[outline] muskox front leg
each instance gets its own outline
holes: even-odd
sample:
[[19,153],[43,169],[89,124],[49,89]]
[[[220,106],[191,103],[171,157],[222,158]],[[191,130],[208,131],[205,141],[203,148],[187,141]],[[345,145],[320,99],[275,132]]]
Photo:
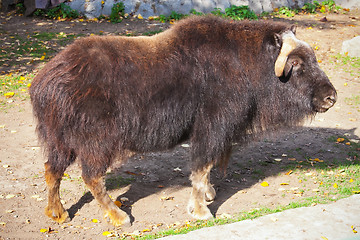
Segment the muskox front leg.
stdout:
[[211,186],[210,179],[210,172],[213,166],[214,165],[210,164],[202,168],[192,171],[190,178],[192,185],[192,191],[190,199],[188,206],[188,211],[195,219],[204,220],[214,218],[207,206],[210,202],[214,200],[216,194],[215,189]]
[[104,218],[108,217],[111,223],[115,226],[126,226],[130,225],[130,219],[128,215],[124,211],[120,210],[118,206],[116,206],[109,196],[106,191],[105,183],[103,174],[96,174],[97,172],[93,165],[90,167],[83,163],[82,166],[82,172],[83,172],[82,176],[85,183],[89,188],[91,192],[95,198],[98,202],[105,213]]

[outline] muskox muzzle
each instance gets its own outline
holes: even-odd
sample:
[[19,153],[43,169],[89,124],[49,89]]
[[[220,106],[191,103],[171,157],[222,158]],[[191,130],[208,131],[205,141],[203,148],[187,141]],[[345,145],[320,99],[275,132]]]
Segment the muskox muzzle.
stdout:
[[313,106],[315,111],[318,112],[325,112],[334,105],[337,100],[337,93],[335,89],[328,79],[325,83],[320,85],[315,92],[313,99]]

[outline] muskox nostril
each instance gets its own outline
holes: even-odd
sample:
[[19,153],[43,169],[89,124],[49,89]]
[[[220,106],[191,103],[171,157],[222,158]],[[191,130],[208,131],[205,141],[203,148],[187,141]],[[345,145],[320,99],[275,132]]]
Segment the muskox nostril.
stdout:
[[334,95],[329,95],[331,96],[327,96],[324,100],[324,102],[326,102],[332,105],[334,105],[336,101],[336,96]]

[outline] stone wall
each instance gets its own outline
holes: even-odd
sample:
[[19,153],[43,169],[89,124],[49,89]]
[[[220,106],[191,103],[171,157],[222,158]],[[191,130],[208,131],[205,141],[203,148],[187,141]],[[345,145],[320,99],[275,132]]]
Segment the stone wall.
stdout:
[[[85,14],[89,18],[93,18],[102,15],[108,15],[111,13],[111,9],[114,4],[122,1],[124,4],[126,13],[140,14],[145,18],[157,15],[169,15],[173,11],[184,14],[188,14],[192,8],[199,12],[209,13],[215,9],[213,8],[220,8],[223,10],[231,5],[235,5],[237,6],[244,5],[248,6],[257,13],[265,11],[269,12],[276,8],[283,6],[294,7],[302,7],[306,2],[310,2],[313,0],[73,0],[68,3],[71,7]],[[347,8],[352,8],[356,7],[360,8],[360,0],[334,0],[337,4]]]

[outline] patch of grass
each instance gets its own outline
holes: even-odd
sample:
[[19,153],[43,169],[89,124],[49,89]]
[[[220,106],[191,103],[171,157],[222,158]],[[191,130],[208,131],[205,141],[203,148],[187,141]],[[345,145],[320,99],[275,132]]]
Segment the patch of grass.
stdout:
[[246,19],[257,20],[258,18],[254,11],[253,11],[247,6],[239,6],[231,5],[230,7],[225,9],[225,15],[230,18],[236,20],[241,20]]
[[44,10],[42,9],[37,9],[34,13],[35,16],[39,16],[52,19],[62,19],[60,18],[67,19],[75,19],[81,17],[80,13],[76,10],[73,9],[69,6],[64,3],[62,3],[53,8]]
[[347,96],[345,99],[345,103],[349,105],[356,106],[358,106],[356,107],[360,106],[360,95],[355,95],[357,96],[353,96],[349,98]]
[[34,74],[29,74],[23,75],[8,73],[10,74],[0,75],[0,109],[3,109],[7,107],[6,104],[8,103],[12,103],[17,100],[24,100],[28,98],[28,88],[30,87],[32,79],[34,78]]
[[125,178],[121,176],[112,174],[108,174],[105,180],[105,184],[108,191],[109,190],[117,189],[123,186],[128,185],[135,181],[135,178],[133,177],[129,177]]
[[[61,47],[67,45],[80,35],[72,34],[66,34],[62,32],[58,33],[50,32],[35,32],[26,36],[21,36],[17,34],[13,35],[8,35],[0,40],[1,45],[3,46],[0,55],[0,67],[10,67],[14,66],[19,67],[22,65],[27,65],[40,62],[45,61]],[[6,72],[2,72],[3,75]]]
[[337,5],[336,4],[334,0],[324,0],[326,1],[322,1],[321,3],[317,1],[313,1],[313,3],[305,3],[303,7],[301,9],[303,12],[312,14],[318,12],[324,13],[329,12],[337,12],[342,9],[343,9],[341,6]]
[[297,9],[293,9],[286,7],[282,7],[278,9],[275,9],[273,15],[278,16],[294,17],[299,11]]
[[343,54],[338,54],[334,56],[333,57],[335,61],[336,67],[342,66],[340,67],[346,66],[346,68],[344,68],[344,71],[350,73],[352,77],[353,76],[360,78],[360,58],[356,57],[351,57],[347,55],[347,53]]
[[114,4],[111,10],[111,13],[109,17],[111,23],[117,23],[122,22],[122,21],[124,17],[125,11],[125,7],[122,1],[118,3]]
[[158,34],[164,31],[161,29],[159,30],[145,32],[141,35],[146,36],[150,36]]
[[191,9],[190,12],[190,14],[200,16],[206,15],[204,13],[196,11],[195,9]]

